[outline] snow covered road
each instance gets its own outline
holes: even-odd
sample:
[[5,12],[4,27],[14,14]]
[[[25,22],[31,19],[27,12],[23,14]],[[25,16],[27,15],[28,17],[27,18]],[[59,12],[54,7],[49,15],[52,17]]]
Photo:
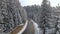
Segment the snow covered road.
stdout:
[[38,29],[38,24],[32,20],[30,21],[32,21],[35,28],[35,34],[43,34],[42,30],[39,28]]

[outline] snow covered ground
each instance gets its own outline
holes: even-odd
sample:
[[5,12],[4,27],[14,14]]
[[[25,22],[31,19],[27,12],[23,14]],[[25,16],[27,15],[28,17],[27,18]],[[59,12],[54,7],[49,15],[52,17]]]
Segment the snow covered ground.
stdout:
[[[39,28],[38,29],[38,24],[32,20],[30,21],[33,23],[35,31],[35,34],[43,34],[42,30]],[[17,34],[21,34],[21,30],[20,32]],[[25,27],[23,31],[24,31],[26,27]],[[27,26],[27,25],[26,24],[26,26]]]
[[38,24],[32,20],[31,21],[33,22],[35,29],[35,34],[43,34],[42,30],[39,28],[38,29]]
[[22,31],[21,29],[19,33],[18,31],[18,34],[22,34],[27,27],[28,22],[27,20],[23,28],[22,27]]

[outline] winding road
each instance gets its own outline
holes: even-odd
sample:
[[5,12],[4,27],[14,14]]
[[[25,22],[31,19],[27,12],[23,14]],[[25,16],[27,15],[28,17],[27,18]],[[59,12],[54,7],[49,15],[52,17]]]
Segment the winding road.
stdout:
[[12,34],[42,34],[42,31],[39,31],[42,29],[38,28],[38,24],[32,20],[30,19],[31,20],[27,20],[25,24],[26,25],[21,25],[17,27],[11,32],[9,33]]

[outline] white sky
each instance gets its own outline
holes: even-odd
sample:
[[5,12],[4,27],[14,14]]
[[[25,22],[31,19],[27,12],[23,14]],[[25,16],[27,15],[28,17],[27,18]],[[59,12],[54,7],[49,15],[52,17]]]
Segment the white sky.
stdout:
[[[37,5],[41,5],[42,1],[43,0],[20,0],[22,6],[32,5],[36,4]],[[52,7],[58,6],[58,2],[60,5],[60,0],[49,0],[51,4]]]

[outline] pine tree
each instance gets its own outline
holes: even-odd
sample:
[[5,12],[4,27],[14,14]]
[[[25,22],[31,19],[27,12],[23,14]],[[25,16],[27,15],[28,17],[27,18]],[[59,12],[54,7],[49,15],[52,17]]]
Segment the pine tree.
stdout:
[[[17,26],[21,24],[24,18],[25,21],[27,18],[26,12],[25,11],[21,6],[19,2],[19,0],[0,0],[0,27],[1,25],[0,29],[4,32],[2,33],[6,33],[7,34],[8,33]],[[22,14],[23,14],[23,15],[22,16]]]
[[41,15],[40,26],[42,28],[43,32],[43,34],[45,34],[45,28],[48,27],[49,27],[48,22],[47,23],[49,16],[50,18],[50,10],[51,12],[50,2],[47,0],[43,0],[41,7],[42,11],[41,10]]

